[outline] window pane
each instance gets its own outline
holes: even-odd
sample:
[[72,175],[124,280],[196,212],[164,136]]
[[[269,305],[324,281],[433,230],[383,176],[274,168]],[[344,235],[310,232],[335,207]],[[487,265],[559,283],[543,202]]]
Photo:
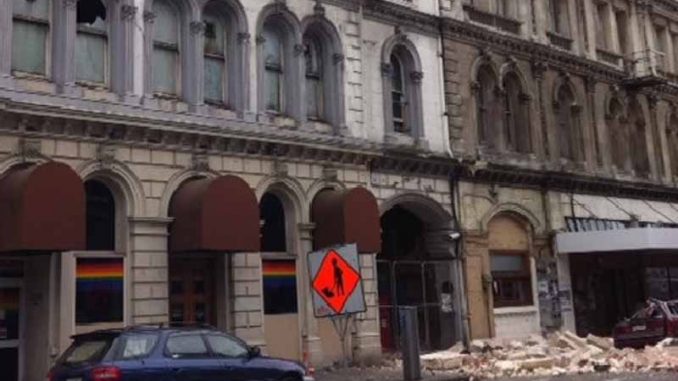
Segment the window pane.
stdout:
[[13,0],[13,14],[17,15],[30,16],[36,18],[47,20],[49,16],[49,0],[37,0],[33,1],[25,0]]
[[204,18],[206,27],[205,32],[205,36],[204,51],[207,53],[223,56],[225,51],[225,31],[223,25],[218,18],[207,15]]
[[320,118],[319,102],[321,102],[319,90],[320,88],[320,84],[318,80],[314,78],[307,78],[306,84],[307,86],[307,115],[312,118]]
[[216,102],[223,102],[224,66],[224,60],[205,57],[205,86],[204,84],[205,92],[205,99]]
[[265,26],[262,34],[264,38],[264,61],[266,65],[282,66],[282,43],[278,31],[273,28],[269,26]]
[[78,258],[76,265],[76,322],[81,324],[107,322],[123,322],[123,258]]
[[46,67],[45,47],[48,29],[46,25],[15,20],[13,24],[12,59],[12,69],[19,71],[44,75]]
[[213,352],[218,355],[226,357],[244,357],[248,354],[248,350],[240,343],[228,337],[224,336],[212,335],[205,336]]
[[160,0],[153,1],[153,11],[156,15],[153,26],[154,40],[155,41],[163,42],[173,44],[178,44],[178,26],[179,24],[177,19],[175,10],[168,4],[164,1]]
[[147,356],[151,352],[158,340],[158,334],[133,334],[135,335],[124,336],[120,345],[122,349],[120,356],[121,359],[129,359],[143,357]]
[[293,260],[267,260],[262,262],[264,299],[264,304],[265,314],[269,315],[284,314],[294,314],[298,311],[296,280],[296,262]]
[[169,94],[176,94],[177,68],[178,52],[156,47],[153,53],[153,69],[154,91]]
[[105,83],[105,61],[107,45],[107,40],[105,36],[78,32],[76,38],[75,56],[76,62],[76,79],[90,82]]
[[201,336],[197,334],[192,334],[190,335],[172,335],[167,341],[166,347],[168,352],[173,355],[207,355],[208,352],[204,342]]
[[266,109],[274,111],[282,111],[281,98],[280,100],[281,87],[280,89],[281,83],[280,79],[281,73],[273,70],[266,70],[265,77],[266,99]]
[[521,255],[496,255],[492,254],[491,257],[491,272],[520,272],[525,271],[525,257]]

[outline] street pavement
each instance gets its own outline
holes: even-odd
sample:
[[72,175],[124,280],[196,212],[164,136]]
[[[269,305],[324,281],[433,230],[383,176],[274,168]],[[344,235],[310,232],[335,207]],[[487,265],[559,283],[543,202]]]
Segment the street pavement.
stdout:
[[[508,378],[492,379],[495,381],[678,381],[678,372],[674,373],[646,373],[624,374],[609,374],[599,373],[580,375],[546,376],[540,377],[518,378]],[[317,381],[402,381],[403,377],[402,372],[394,369],[374,368],[361,369],[355,368],[350,369],[318,372],[315,377]],[[483,381],[483,379],[470,379],[469,377],[451,373],[449,374],[434,374],[428,373],[423,375],[422,381]]]

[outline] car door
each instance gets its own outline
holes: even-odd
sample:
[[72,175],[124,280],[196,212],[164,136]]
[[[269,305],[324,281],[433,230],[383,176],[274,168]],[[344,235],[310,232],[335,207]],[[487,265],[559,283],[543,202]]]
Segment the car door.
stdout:
[[658,303],[653,305],[653,307],[649,314],[647,321],[647,334],[646,345],[654,345],[666,337],[666,321],[667,317],[663,309],[661,304]]
[[211,355],[201,332],[190,332],[171,333],[166,342],[165,353],[170,374],[170,379],[174,381],[212,381],[223,380],[220,376],[221,360]]
[[253,379],[257,379],[258,375],[254,374],[248,369],[247,364],[249,357],[249,349],[245,344],[238,340],[225,334],[215,333],[209,333],[204,336],[213,354],[221,360],[221,367],[219,373],[220,380],[227,381],[243,381]]

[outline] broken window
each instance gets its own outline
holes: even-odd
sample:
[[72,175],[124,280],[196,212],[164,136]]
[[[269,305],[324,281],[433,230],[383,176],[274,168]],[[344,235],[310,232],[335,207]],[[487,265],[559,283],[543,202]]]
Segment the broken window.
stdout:
[[227,63],[226,56],[227,36],[226,21],[221,16],[218,2],[211,2],[205,7],[203,19],[205,23],[204,56],[204,98],[207,103],[219,104],[224,105],[227,101],[226,92],[227,86]]
[[494,307],[506,307],[525,306],[532,305],[533,301],[528,256],[524,253],[491,253],[490,257],[493,293],[494,297]]
[[48,0],[13,0],[13,13],[12,54],[11,65],[13,71],[42,75],[47,75],[47,64],[48,38],[50,27],[50,5],[52,2]]
[[153,11],[155,18],[153,29],[153,53],[152,57],[153,87],[156,93],[175,96],[179,94],[179,87],[181,74],[180,55],[179,19],[177,10],[166,0],[155,0],[153,3]]
[[76,80],[84,82],[101,84],[106,83],[108,67],[107,59],[108,55],[108,24],[106,21],[106,8],[101,0],[79,0],[77,4],[77,30],[75,48]]
[[391,57],[391,90],[392,106],[393,126],[395,132],[408,132],[409,128],[406,122],[407,110],[407,92],[405,75],[403,71],[404,69],[400,59],[397,55],[393,54]]

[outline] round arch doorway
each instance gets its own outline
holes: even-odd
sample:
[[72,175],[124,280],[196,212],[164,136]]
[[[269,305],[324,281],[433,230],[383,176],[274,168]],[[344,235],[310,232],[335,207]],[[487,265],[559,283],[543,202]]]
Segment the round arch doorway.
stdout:
[[453,276],[454,272],[454,261],[450,242],[443,239],[446,232],[450,230],[449,221],[404,205],[397,205],[384,213],[381,218],[382,234],[382,249],[377,258],[377,263],[381,338],[383,350],[390,351],[398,349],[400,340],[397,315],[398,307],[405,306],[416,306],[418,313],[420,347],[426,351],[450,348],[457,341],[455,318]]

